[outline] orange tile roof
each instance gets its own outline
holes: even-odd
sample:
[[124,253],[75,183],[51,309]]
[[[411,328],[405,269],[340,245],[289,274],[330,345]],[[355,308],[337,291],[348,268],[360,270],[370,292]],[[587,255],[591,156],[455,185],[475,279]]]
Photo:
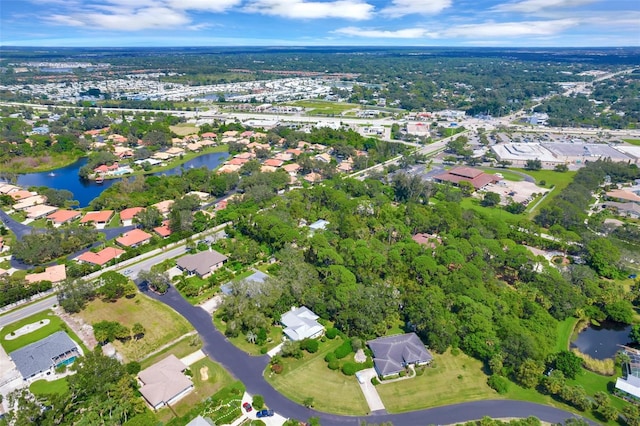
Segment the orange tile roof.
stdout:
[[264,165],[274,167],[280,167],[283,163],[283,161],[281,160],[271,158],[266,160],[265,159]]
[[138,213],[144,210],[144,208],[142,207],[131,207],[133,208],[128,208],[120,212],[120,219],[123,220],[130,220],[134,218]]
[[120,237],[116,239],[117,243],[123,246],[130,247],[140,244],[150,239],[151,235],[144,231],[140,229],[135,229],[126,233],[125,233]]
[[114,214],[114,210],[106,210],[104,211],[93,211],[89,212],[82,218],[80,223],[90,223],[88,222],[104,223],[108,222]]
[[59,210],[47,216],[47,219],[51,220],[56,223],[64,223],[75,219],[81,216],[81,212],[77,211],[67,210]]
[[158,235],[164,238],[170,236],[172,232],[169,227],[167,221],[164,221],[162,225],[153,229]]
[[66,265],[54,265],[46,268],[44,272],[40,273],[29,274],[25,276],[25,280],[29,283],[33,283],[43,281],[49,281],[55,283],[62,281],[66,279]]
[[18,200],[26,198],[32,197],[34,194],[29,191],[23,190],[18,190],[20,191],[16,191],[9,194],[14,200]]
[[112,247],[106,247],[106,248],[96,253],[91,252],[89,251],[84,253],[76,258],[77,260],[95,264],[101,266],[126,252],[123,250]]

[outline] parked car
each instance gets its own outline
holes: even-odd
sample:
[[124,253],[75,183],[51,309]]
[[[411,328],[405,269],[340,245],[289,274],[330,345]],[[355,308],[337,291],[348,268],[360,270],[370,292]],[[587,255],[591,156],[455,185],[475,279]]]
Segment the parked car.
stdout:
[[256,415],[257,418],[270,417],[274,415],[274,411],[272,410],[264,409],[257,412]]
[[246,412],[250,412],[252,411],[252,407],[250,403],[248,402],[246,402],[242,404],[242,406],[245,410]]

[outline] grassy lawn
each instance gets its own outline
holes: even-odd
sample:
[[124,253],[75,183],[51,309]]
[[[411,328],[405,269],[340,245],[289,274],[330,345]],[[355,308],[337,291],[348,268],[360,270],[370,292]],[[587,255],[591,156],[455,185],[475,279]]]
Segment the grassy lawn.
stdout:
[[86,323],[92,324],[103,320],[116,321],[128,327],[132,327],[134,323],[140,322],[146,330],[143,338],[136,341],[134,340],[124,343],[115,340],[114,345],[127,361],[143,359],[145,355],[191,331],[192,327],[184,318],[167,306],[151,299],[139,293],[134,299],[122,298],[112,304],[98,299],[88,304],[86,308],[78,314]]
[[[261,346],[248,342],[245,335],[240,335],[236,337],[228,337],[228,340],[235,346],[249,354],[257,356],[261,354]],[[282,342],[282,328],[277,326],[272,326],[267,335],[267,342],[264,346],[269,350],[273,348]],[[213,323],[223,334],[226,329],[226,323],[221,319],[219,315],[214,315]]]
[[[47,310],[6,326],[0,330],[0,343],[7,353],[13,352],[18,349],[40,340],[58,331],[64,331],[76,342],[81,346],[82,350],[86,352],[88,350],[73,331],[69,329],[63,321],[51,311]],[[26,325],[38,322],[47,319],[50,321],[48,324],[36,330],[12,340],[7,340],[6,336]]]
[[[572,171],[562,172],[558,172],[551,170],[540,170],[536,171],[522,170],[517,170],[531,176],[536,180],[536,184],[548,189],[554,187],[551,191],[540,204],[536,206],[534,213],[539,211],[544,207],[552,203],[554,198],[559,194],[571,183],[576,172]],[[529,204],[529,206],[535,206],[538,199],[536,199]],[[541,181],[545,181],[545,185],[540,184]]]
[[502,221],[513,220],[517,220],[519,216],[511,213],[505,210],[501,206],[489,207],[484,207],[480,205],[480,200],[470,197],[468,198],[463,198],[461,202],[460,201],[460,206],[465,209],[475,210],[476,211],[481,212],[496,220]]
[[622,140],[632,145],[640,146],[640,139],[624,139]]
[[510,171],[506,169],[502,170],[496,170],[496,168],[484,167],[479,167],[479,169],[484,170],[488,174],[494,175],[498,173],[502,175],[505,180],[512,181],[523,181],[524,177],[517,173]]
[[74,163],[82,157],[68,153],[57,153],[41,157],[33,157],[25,156],[17,157],[12,159],[1,167],[0,171],[4,171],[16,173],[31,173],[49,171],[64,167]]
[[184,285],[179,281],[180,284],[175,286],[179,291],[191,304],[195,305],[207,300],[214,296],[217,290],[218,286],[211,286],[208,281],[197,276],[193,276],[185,279]]
[[353,109],[361,109],[360,105],[356,104],[340,103],[316,100],[306,100],[302,101],[298,101],[292,104],[313,110],[307,112],[308,115],[339,115],[346,111]]
[[569,317],[563,321],[558,324],[557,339],[555,348],[555,352],[559,352],[564,350],[568,350],[569,345],[573,331],[579,319],[573,317]]
[[199,129],[198,127],[188,123],[180,123],[180,124],[173,126],[169,127],[171,131],[179,136],[184,136],[198,133]]
[[172,345],[157,353],[141,361],[140,362],[142,370],[172,354],[178,358],[182,358],[202,348],[202,343],[198,335],[189,335],[184,337]]
[[342,343],[342,339],[338,338],[321,343],[319,351],[315,354],[309,354],[305,352],[301,359],[291,359],[287,358],[283,360],[284,372],[278,375],[269,371],[265,373],[266,378],[276,390],[292,400],[302,404],[305,399],[311,396],[314,400],[314,408],[320,411],[349,415],[362,415],[367,414],[369,410],[366,401],[354,376],[345,376],[341,372],[329,370],[324,359],[325,355],[334,350]]
[[51,381],[43,380],[38,380],[32,383],[29,387],[30,391],[35,395],[38,396],[50,394],[62,394],[67,393],[69,389],[67,379],[64,377],[59,379]]
[[[197,362],[189,367],[193,375],[194,390],[187,395],[177,403],[172,406],[175,412],[181,417],[189,413],[195,406],[234,381],[231,375],[223,368],[218,364],[206,358]],[[172,412],[168,408],[164,408],[157,413],[159,419],[165,422],[174,417]]]
[[[482,363],[462,353],[456,356],[448,352],[434,355],[433,367],[427,367],[423,375],[411,379],[378,385],[377,390],[388,412],[393,413],[411,411],[419,409],[485,399],[497,399],[502,398],[487,385],[487,377],[483,370]],[[446,389],[455,389],[455,392],[447,392]]]

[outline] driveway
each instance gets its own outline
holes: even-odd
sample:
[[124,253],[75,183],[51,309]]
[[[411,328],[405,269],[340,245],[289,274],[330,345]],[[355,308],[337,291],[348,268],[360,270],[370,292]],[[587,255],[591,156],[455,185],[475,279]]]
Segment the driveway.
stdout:
[[[322,426],[341,425],[359,425],[361,420],[371,421],[377,423],[391,422],[402,426],[461,423],[482,418],[486,416],[494,418],[519,418],[534,416],[545,422],[560,423],[576,415],[557,408],[523,401],[499,400],[476,401],[400,414],[373,413],[369,416],[345,416],[326,413],[307,408],[288,399],[273,388],[263,377],[263,373],[269,361],[269,356],[251,356],[237,348],[220,332],[213,325],[211,316],[202,309],[191,305],[172,286],[166,294],[161,296],[149,291],[143,284],[139,289],[149,296],[170,306],[188,320],[199,334],[203,342],[203,351],[214,361],[219,363],[244,384],[248,393],[254,395],[258,394],[264,396],[266,403],[284,417],[305,420],[311,417],[319,417]],[[443,392],[456,391],[452,389],[442,389]],[[593,425],[597,423],[588,422]]]

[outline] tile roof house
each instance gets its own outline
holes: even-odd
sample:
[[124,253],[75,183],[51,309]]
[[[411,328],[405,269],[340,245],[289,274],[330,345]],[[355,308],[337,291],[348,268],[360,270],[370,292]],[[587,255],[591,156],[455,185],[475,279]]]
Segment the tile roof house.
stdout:
[[221,267],[227,259],[228,257],[214,250],[210,250],[182,257],[177,260],[177,264],[178,268],[184,271],[187,271],[189,275],[195,274],[202,278],[208,278],[213,272]]
[[426,364],[432,361],[433,357],[419,338],[416,333],[407,333],[405,334],[382,337],[366,342],[373,353],[373,358],[375,369],[379,376],[385,377],[400,373],[409,365],[419,365]]
[[163,238],[166,238],[170,236],[172,232],[170,228],[169,227],[169,222],[170,221],[166,220],[162,222],[162,225],[155,228],[153,230],[156,234]]
[[27,214],[27,218],[35,220],[42,218],[58,210],[58,207],[41,204],[26,208],[25,211]]
[[217,134],[212,132],[206,132],[201,135],[202,138],[210,139],[214,139],[217,138]]
[[141,384],[139,391],[151,407],[156,410],[166,405],[172,404],[190,392],[193,388],[193,383],[183,372],[188,368],[182,361],[172,354],[155,364],[143,370],[138,373],[138,379]]
[[134,229],[125,233],[120,237],[116,239],[116,242],[122,246],[127,247],[136,247],[147,243],[152,239],[152,235],[140,229]]
[[46,268],[44,272],[40,273],[26,274],[25,279],[29,284],[44,281],[49,281],[52,283],[57,283],[62,281],[66,279],[66,265],[55,265]]
[[37,193],[25,190],[19,190],[17,191],[11,192],[9,195],[16,201],[31,197],[35,195]]
[[33,195],[33,196],[25,198],[13,205],[13,210],[23,210],[38,204],[42,204],[46,202],[46,198],[40,195]]
[[103,211],[95,211],[87,212],[85,216],[81,219],[80,224],[89,224],[93,223],[97,229],[103,229],[109,222],[112,218],[114,214],[114,210],[107,210]]
[[60,210],[48,215],[47,219],[53,223],[54,227],[58,227],[66,223],[73,221],[81,216],[81,212],[77,211],[69,210]]
[[303,306],[299,308],[292,307],[291,310],[285,313],[281,316],[280,323],[285,327],[284,331],[285,335],[293,341],[297,341],[309,338],[317,338],[323,335],[325,330],[324,326],[315,321],[320,317],[304,306]]
[[616,189],[606,193],[607,196],[617,200],[631,202],[640,203],[640,196],[630,191],[620,189]]
[[318,182],[322,180],[322,175],[319,174],[315,172],[311,172],[304,176],[304,180],[310,183],[313,183]]
[[125,253],[126,251],[112,247],[107,247],[102,250],[96,253],[89,251],[81,254],[80,256],[76,257],[76,260],[80,262],[90,263],[92,264],[101,266]]
[[457,185],[463,181],[471,183],[476,190],[480,189],[491,183],[499,182],[501,178],[495,175],[487,174],[480,170],[469,167],[456,167],[444,173],[434,176],[434,180],[438,182],[449,182]]
[[273,158],[265,160],[263,164],[267,166],[276,167],[281,167],[284,162],[281,160]]
[[43,373],[50,372],[60,365],[71,363],[76,357],[80,355],[77,345],[64,331],[59,331],[49,336],[12,352],[8,355],[20,372],[24,380],[27,380]]
[[153,207],[157,208],[160,213],[164,216],[166,217],[169,213],[174,203],[174,200],[165,200],[152,205]]
[[133,224],[133,220],[136,215],[142,211],[145,210],[143,207],[133,207],[122,210],[120,213],[120,219],[122,222],[123,226],[128,226]]

